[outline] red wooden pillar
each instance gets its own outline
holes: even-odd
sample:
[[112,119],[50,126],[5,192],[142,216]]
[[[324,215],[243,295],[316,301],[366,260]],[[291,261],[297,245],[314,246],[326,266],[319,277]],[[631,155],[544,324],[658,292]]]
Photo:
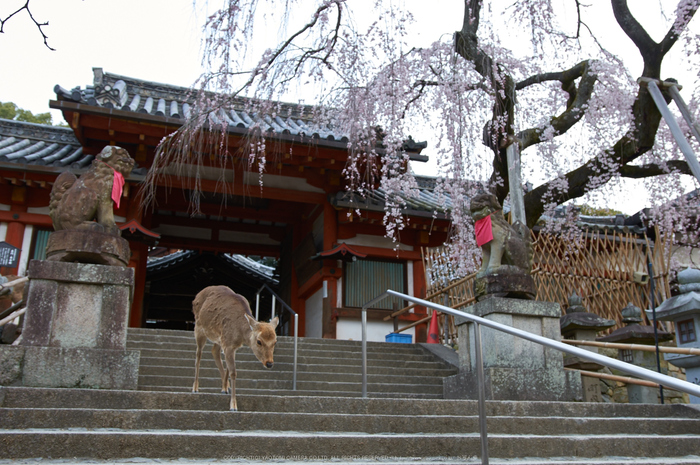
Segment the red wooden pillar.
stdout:
[[129,317],[129,327],[139,328],[143,326],[143,303],[145,292],[145,283],[148,248],[147,244],[139,243],[131,243],[130,246],[132,254],[129,264],[135,271],[133,300]]
[[[414,293],[415,296],[421,298],[425,298],[427,286],[426,283],[424,266],[422,260],[417,260],[413,262],[413,271]],[[427,339],[427,324],[417,325],[415,329],[415,342],[425,342]],[[414,308],[416,314],[428,314],[424,306],[418,306]]]
[[[148,245],[144,243],[134,242],[130,242],[130,247],[132,255],[128,266],[135,270],[133,299],[129,317],[129,327],[139,328],[144,326],[143,301],[144,303],[146,276],[146,272],[148,253]],[[125,210],[125,217],[127,221],[134,219],[143,225],[144,220],[144,216],[140,207],[140,202],[142,202],[142,193],[140,189],[134,192],[133,186],[127,182],[122,201],[123,205],[121,210]]]
[[[18,248],[22,249],[25,230],[25,224],[19,221],[10,221],[8,224],[7,230],[5,238],[5,242]],[[20,186],[13,186],[11,197],[11,203],[10,212],[26,212],[27,208],[25,204],[26,198],[26,187]],[[12,274],[16,275],[18,271],[18,267],[9,268],[3,267],[0,270],[3,275]],[[19,215],[13,215],[13,218],[19,218]],[[25,253],[29,253],[28,249]]]

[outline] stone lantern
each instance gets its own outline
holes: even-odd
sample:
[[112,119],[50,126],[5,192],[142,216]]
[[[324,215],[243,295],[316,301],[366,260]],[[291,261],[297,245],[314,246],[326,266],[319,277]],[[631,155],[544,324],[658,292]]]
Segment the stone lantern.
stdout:
[[[700,339],[697,332],[700,327],[700,270],[688,268],[678,274],[678,280],[680,294],[664,301],[656,310],[657,320],[673,321],[676,329],[676,343],[679,348],[700,348]],[[685,368],[687,381],[696,384],[700,384],[700,356],[696,355],[670,354],[664,354],[665,359],[670,363],[679,367]],[[696,396],[689,396],[690,404],[700,404],[700,398]]]
[[[604,342],[651,345],[655,345],[655,334],[653,326],[640,325],[643,321],[641,309],[629,303],[621,312],[625,326],[616,330],[608,336],[601,337],[596,340]],[[621,349],[618,356],[622,361],[657,372],[656,354],[651,352]],[[627,388],[629,403],[658,403],[658,389],[651,387],[634,384],[628,384]],[[657,330],[658,342],[668,341],[674,338],[672,334],[662,330]]]
[[[560,318],[560,323],[562,338],[567,339],[594,341],[598,332],[602,331],[615,325],[616,321],[603,318],[593,313],[587,312],[582,303],[582,298],[574,292],[568,299],[567,313]],[[584,402],[602,402],[599,380],[583,375],[582,380]],[[597,371],[603,368],[600,364],[585,360],[577,356],[565,355],[564,362],[564,367],[580,370]],[[597,347],[582,346],[582,348],[598,354]]]

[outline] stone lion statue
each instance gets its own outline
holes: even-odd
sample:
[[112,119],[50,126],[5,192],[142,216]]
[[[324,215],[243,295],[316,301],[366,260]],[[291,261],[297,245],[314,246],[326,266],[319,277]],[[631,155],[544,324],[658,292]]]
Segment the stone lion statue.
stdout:
[[113,200],[118,207],[124,179],[130,174],[135,162],[125,149],[115,146],[107,146],[98,155],[93,162],[91,167],[78,179],[75,175],[67,171],[58,176],[51,192],[50,197],[49,213],[55,230],[84,230],[100,232],[118,236],[121,232],[115,223],[113,211]]
[[474,225],[477,230],[477,241],[480,245],[482,250],[482,265],[477,276],[481,276],[495,272],[504,265],[520,268],[526,274],[530,274],[533,253],[529,229],[519,221],[511,226],[504,217],[501,206],[494,194],[482,193],[473,197],[470,203],[470,211],[475,223],[490,216],[491,230],[485,232],[486,236],[493,236],[488,242],[481,243],[478,234],[479,224]]

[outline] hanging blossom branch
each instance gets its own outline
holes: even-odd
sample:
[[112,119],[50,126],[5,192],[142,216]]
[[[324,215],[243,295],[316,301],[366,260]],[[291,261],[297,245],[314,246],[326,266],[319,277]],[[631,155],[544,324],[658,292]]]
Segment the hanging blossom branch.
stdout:
[[[342,11],[344,0],[329,0],[317,9],[312,16],[311,20],[300,29],[293,34],[273,52],[266,54],[258,65],[251,73],[250,77],[246,82],[236,93],[239,93],[252,85],[258,77],[266,75],[269,71],[293,44],[295,40],[314,27],[325,12],[335,6],[337,9],[337,21],[336,26],[329,40],[321,47],[309,49],[305,50],[300,57],[295,59],[296,65],[292,75],[295,76],[307,60],[312,59],[318,60],[329,68],[334,67],[328,60],[334,49],[337,43],[341,24]],[[327,52],[322,56],[317,56],[320,52]]]
[[4,18],[0,18],[0,33],[4,33],[4,27],[7,22],[13,17],[22,11],[26,11],[30,18],[37,28],[42,36],[44,44],[49,50],[55,51],[55,49],[48,45],[48,36],[44,32],[42,28],[49,25],[49,21],[42,23],[38,22],[33,15],[31,11],[29,5],[31,0],[27,0],[26,3],[15,11]]
[[[316,9],[309,20],[273,50],[266,51],[255,67],[247,72],[230,69],[231,64],[237,65],[241,58],[231,59],[235,54],[243,57],[245,44],[240,44],[237,33],[252,41],[253,13],[257,6],[257,0],[252,0],[244,5],[231,1],[229,7],[210,16],[206,26],[210,33],[206,43],[211,65],[212,54],[220,61],[218,69],[202,76],[199,83],[201,89],[194,97],[192,116],[178,130],[164,138],[157,148],[155,161],[147,176],[145,200],[155,200],[155,190],[158,184],[167,184],[169,176],[198,178],[208,160],[201,154],[209,152],[219,161],[221,170],[232,169],[237,162],[241,170],[257,171],[261,184],[267,158],[268,145],[259,122],[253,125],[239,145],[234,148],[228,146],[228,129],[231,121],[226,113],[234,108],[242,109],[249,114],[267,115],[273,118],[277,115],[285,117],[283,111],[291,112],[290,105],[283,105],[271,97],[273,87],[283,88],[300,74],[300,70],[306,62],[316,60],[328,69],[333,69],[328,59],[338,44],[344,0],[328,0]],[[336,10],[337,20],[331,33],[320,41],[318,46],[307,48],[297,46],[296,41],[321,23],[325,23],[329,10]],[[239,98],[242,93],[266,88],[267,83],[273,83],[266,91],[268,95],[257,98]],[[217,185],[224,194],[229,193],[233,179],[220,178]],[[298,105],[299,113],[311,117],[317,110],[308,106]],[[190,185],[193,199],[201,197],[201,182]],[[248,75],[243,84],[235,85],[230,77]],[[199,203],[193,200],[191,207],[196,213]],[[279,71],[291,68],[293,72],[284,74]],[[246,6],[252,11],[243,11]],[[205,89],[216,89],[216,93]]]

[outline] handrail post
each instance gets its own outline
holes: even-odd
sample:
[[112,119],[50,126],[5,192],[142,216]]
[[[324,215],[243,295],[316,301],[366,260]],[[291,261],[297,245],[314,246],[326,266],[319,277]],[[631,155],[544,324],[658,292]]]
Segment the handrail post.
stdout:
[[[293,386],[292,390],[297,390],[298,339],[298,313],[293,310],[284,300],[280,298],[281,309],[280,314],[285,310],[286,310],[292,314],[294,318],[294,339],[293,346],[294,350],[293,361]],[[256,321],[259,317],[260,295],[263,290],[267,289],[272,297],[272,302],[271,319],[275,318],[275,310],[277,294],[266,284],[263,284],[256,294]]]
[[294,350],[293,373],[293,390],[296,391],[297,387],[297,359],[298,337],[298,315],[296,312],[294,315]]
[[259,321],[259,316],[260,298],[260,294],[264,287],[257,292],[256,297],[256,308],[255,317],[256,321]]
[[366,399],[368,395],[367,390],[367,308],[363,306],[361,315],[362,321],[362,397]]
[[481,324],[474,322],[475,337],[476,363],[478,390],[478,409],[480,433],[482,465],[489,465],[488,441],[487,430],[485,402],[485,382],[481,336]]
[[367,389],[367,309],[385,298],[389,296],[389,291],[386,291],[365,304],[362,308],[361,319],[362,317],[362,391],[362,397],[365,398],[368,396]]

